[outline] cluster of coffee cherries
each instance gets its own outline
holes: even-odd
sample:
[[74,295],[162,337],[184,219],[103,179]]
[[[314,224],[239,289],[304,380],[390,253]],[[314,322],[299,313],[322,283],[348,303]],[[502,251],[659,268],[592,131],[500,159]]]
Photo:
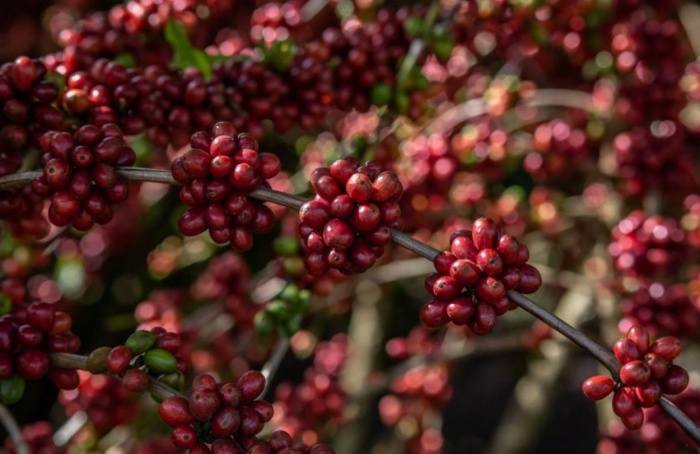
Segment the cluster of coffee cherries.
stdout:
[[[51,423],[47,421],[40,421],[23,426],[21,430],[21,436],[31,453],[52,454],[61,454],[66,452],[66,448],[57,447],[53,441],[54,429]],[[4,443],[5,452],[9,454],[18,454],[17,447],[11,437],[7,437]]]
[[439,253],[433,261],[437,272],[429,275],[425,281],[425,288],[435,299],[431,300],[421,308],[421,318],[427,327],[441,327],[451,321],[457,325],[467,325],[475,334],[484,335],[491,331],[495,325],[497,316],[517,307],[506,295],[507,290],[515,290],[524,293],[533,293],[540,287],[542,280],[537,269],[526,263],[529,258],[529,249],[511,235],[503,233],[493,220],[486,218],[479,218],[472,223],[472,230],[458,230],[450,236],[450,250]]
[[396,174],[390,171],[382,171],[381,165],[371,160],[360,166],[354,158],[348,157],[336,161],[328,167],[314,169],[310,179],[315,195],[314,199],[303,204],[299,210],[300,222],[298,229],[303,241],[305,267],[311,275],[320,276],[332,267],[345,274],[360,273],[369,269],[384,252],[384,248],[391,240],[391,228],[400,227],[400,208],[397,202],[402,193],[402,186]]
[[290,283],[283,289],[277,297],[266,303],[260,312],[255,315],[254,323],[257,333],[262,336],[268,336],[272,334],[277,327],[284,336],[290,337],[296,333],[299,329],[300,318],[308,309],[311,303],[311,292],[307,289],[300,289],[294,284]]
[[274,432],[269,441],[258,440],[256,436],[263,430],[264,426],[273,416],[273,407],[270,403],[256,399],[263,393],[266,381],[263,375],[257,371],[247,371],[235,382],[217,382],[211,375],[205,374],[197,376],[192,383],[192,392],[188,398],[179,395],[168,397],[160,404],[159,412],[162,419],[173,428],[172,441],[176,446],[187,449],[190,454],[210,453],[215,454],[233,453],[294,452],[314,454],[326,454],[334,452],[329,448],[321,444],[310,447],[294,444],[291,438],[286,432],[280,431]]
[[93,428],[100,434],[104,434],[120,425],[127,424],[135,419],[139,414],[139,408],[136,396],[125,389],[118,378],[105,374],[95,374],[85,371],[79,371],[79,384],[76,390],[63,390],[59,393],[58,400],[68,416],[81,412],[85,413]]
[[621,273],[628,276],[644,276],[667,275],[676,271],[680,262],[688,258],[688,246],[685,233],[676,220],[656,215],[648,217],[643,211],[638,210],[631,213],[623,219],[612,230],[612,239],[609,247],[609,251],[616,269]]
[[183,234],[189,236],[196,235],[208,230],[213,241],[220,244],[229,243],[235,251],[242,252],[249,250],[253,243],[253,233],[263,233],[269,231],[274,225],[275,218],[272,210],[261,202],[250,199],[247,194],[262,185],[281,171],[280,159],[271,153],[258,153],[258,142],[247,134],[237,134],[233,124],[226,122],[219,122],[214,126],[212,136],[202,130],[193,134],[190,142],[192,149],[172,162],[171,172],[175,180],[184,185],[180,193],[180,201],[190,207],[179,220],[178,227]]
[[69,315],[61,311],[57,311],[54,305],[43,302],[34,302],[23,308],[18,308],[12,313],[0,317],[0,401],[9,404],[17,403],[24,394],[25,380],[37,380],[48,374],[52,381],[61,389],[73,389],[78,386],[79,379],[76,370],[52,367],[49,353],[76,353],[80,347],[80,339],[70,331],[72,321]]
[[41,197],[51,197],[48,215],[50,222],[57,226],[66,226],[70,224],[78,230],[89,230],[95,223],[104,224],[110,221],[113,215],[112,205],[124,201],[128,195],[128,185],[126,180],[117,174],[116,166],[131,166],[135,160],[135,153],[126,143],[121,129],[116,124],[107,124],[100,127],[88,124],[81,127],[74,133],[50,131],[44,134],[39,140],[41,149],[44,153],[41,160],[43,173],[32,182],[32,192]]
[[88,358],[90,371],[103,372],[102,367],[113,374],[121,376],[122,384],[125,389],[132,392],[140,392],[145,390],[149,383],[149,375],[156,377],[162,382],[178,390],[184,389],[184,374],[189,371],[189,363],[184,358],[177,356],[181,346],[180,334],[169,332],[162,328],[156,327],[149,331],[141,330],[131,334],[123,345],[112,348],[105,347],[94,351]]
[[[674,454],[691,452],[695,444],[689,436],[660,408],[656,406],[645,410],[645,421],[644,430],[634,431],[628,430],[618,420],[611,420],[608,425],[606,433],[601,434],[601,439],[598,445],[598,453],[603,454],[632,454],[643,453]],[[670,399],[696,426],[700,423],[700,391],[688,389],[681,394]]]
[[619,374],[620,383],[615,383],[612,378],[602,375],[593,376],[586,380],[582,386],[585,396],[591,400],[600,400],[613,393],[612,408],[615,414],[619,416],[626,427],[635,431],[643,425],[645,417],[642,408],[654,407],[663,394],[672,395],[681,393],[688,386],[689,378],[687,371],[678,365],[673,364],[673,360],[680,354],[682,347],[679,339],[669,336],[659,338],[650,344],[649,334],[645,328],[635,324],[628,332],[626,338],[619,339],[614,346],[614,354],[622,365]]

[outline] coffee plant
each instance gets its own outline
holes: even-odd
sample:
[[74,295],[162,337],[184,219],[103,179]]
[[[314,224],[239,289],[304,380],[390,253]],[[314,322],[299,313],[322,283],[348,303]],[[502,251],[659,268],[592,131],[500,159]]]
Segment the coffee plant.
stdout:
[[39,0],[3,5],[0,76],[0,452],[15,453],[349,454],[354,453],[686,453],[700,450],[700,6],[691,0],[492,0],[290,0],[286,1],[186,0]]

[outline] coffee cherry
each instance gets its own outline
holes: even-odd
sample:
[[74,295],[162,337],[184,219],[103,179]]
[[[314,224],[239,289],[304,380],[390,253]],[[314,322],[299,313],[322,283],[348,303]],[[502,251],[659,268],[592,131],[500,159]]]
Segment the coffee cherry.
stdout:
[[584,395],[590,400],[598,401],[604,398],[611,394],[614,388],[614,381],[609,377],[601,375],[597,375],[588,379],[583,383],[582,388]]
[[196,432],[194,428],[188,425],[181,425],[174,428],[172,434],[172,441],[176,446],[184,448],[191,448],[195,446],[197,442],[197,436]]
[[47,354],[40,350],[31,348],[20,353],[16,358],[16,365],[19,375],[28,380],[36,380],[42,377],[48,373],[50,366],[50,360]]
[[501,281],[492,277],[486,277],[479,280],[476,285],[476,293],[479,298],[488,303],[495,304],[502,298],[505,296],[505,288],[501,282]]
[[189,406],[190,412],[194,418],[200,421],[209,421],[220,407],[221,402],[216,391],[209,389],[204,389],[202,390],[194,391],[189,398]]
[[370,202],[373,192],[371,179],[366,175],[359,173],[354,173],[347,181],[345,185],[346,192],[355,202],[360,203]]
[[432,289],[432,294],[437,298],[443,300],[450,300],[456,297],[461,291],[462,287],[453,277],[449,276],[440,276],[435,282]]
[[657,402],[661,396],[661,388],[658,382],[654,380],[647,381],[648,382],[638,386],[635,389],[635,393],[638,401],[641,406],[646,408],[654,406]]
[[635,407],[630,413],[621,417],[622,422],[628,429],[632,430],[636,430],[640,428],[644,423],[644,419],[645,419],[643,411],[639,407]]
[[185,398],[178,396],[173,396],[165,399],[159,406],[159,413],[162,419],[169,425],[173,427],[190,424],[194,419],[189,409],[189,403]]
[[454,255],[459,259],[465,259],[474,262],[478,253],[479,253],[479,249],[475,245],[471,238],[465,236],[461,236],[454,239],[451,244],[451,250]]
[[241,421],[239,411],[229,405],[220,409],[214,416],[211,423],[211,429],[212,433],[215,437],[224,438],[233,435],[240,425]]
[[646,329],[638,325],[634,325],[629,329],[627,334],[627,338],[631,340],[635,343],[640,354],[644,354],[648,350],[650,341],[648,333]]
[[666,375],[669,366],[668,362],[659,355],[655,353],[647,353],[644,357],[645,363],[649,366],[651,373],[651,378],[658,379]]
[[421,319],[424,325],[431,328],[436,328],[446,325],[450,320],[449,316],[447,313],[447,308],[448,302],[440,300],[430,300],[421,307],[420,314]]
[[133,355],[138,355],[145,352],[150,349],[154,345],[156,341],[156,337],[153,333],[144,330],[140,330],[130,335],[125,342],[125,346],[130,350]]
[[262,392],[265,386],[265,378],[259,371],[251,370],[243,374],[238,380],[237,385],[241,392],[241,402],[246,403],[251,402],[257,398]]
[[232,407],[238,407],[241,401],[241,391],[239,387],[233,383],[225,383],[218,389],[218,393],[222,401],[226,404]]
[[636,360],[627,363],[623,365],[620,371],[620,379],[626,386],[639,386],[649,381],[651,374],[650,368],[642,361]]
[[472,239],[476,247],[481,250],[495,247],[498,233],[498,227],[491,219],[485,218],[480,218],[475,220],[472,226]]
[[632,340],[628,338],[623,338],[615,342],[613,351],[616,357],[620,362],[624,364],[641,358],[640,352],[638,348],[636,343]]
[[466,259],[460,259],[453,262],[450,268],[449,273],[457,282],[463,285],[473,285],[477,283],[482,275],[479,266],[475,263]]
[[149,370],[150,371],[157,374],[169,374],[177,371],[177,362],[173,354],[165,350],[158,348],[152,348],[145,353],[144,358],[144,363]]
[[54,307],[51,304],[40,302],[30,304],[27,308],[26,317],[27,323],[46,333],[50,332],[56,319],[56,312]]
[[122,384],[125,389],[131,392],[142,392],[147,388],[149,383],[149,379],[148,375],[143,370],[134,368],[129,368],[124,374],[122,378]]
[[689,383],[689,377],[687,371],[678,365],[671,365],[666,374],[659,381],[662,393],[672,395],[679,394],[686,389]]
[[304,203],[299,210],[300,221],[314,229],[322,229],[330,219],[331,215],[328,205],[319,201],[313,200]]
[[648,351],[657,354],[667,361],[671,361],[679,355],[682,349],[681,341],[677,337],[666,336],[658,339],[651,344]]
[[112,349],[107,356],[106,360],[106,364],[108,371],[114,374],[121,374],[128,367],[130,362],[132,358],[132,354],[130,350],[125,346],[117,346]]
[[480,269],[488,276],[497,276],[503,271],[503,261],[496,251],[492,249],[482,249],[477,255],[476,262]]
[[348,249],[354,242],[355,237],[353,229],[346,223],[340,219],[334,218],[326,224],[323,230],[323,237],[324,241],[328,247],[343,250]]
[[8,378],[0,380],[0,401],[6,404],[11,405],[17,403],[23,397],[25,389],[25,379],[18,375],[14,375]]
[[542,278],[538,270],[534,267],[530,265],[526,264],[521,264],[520,267],[521,278],[519,283],[516,289],[522,293],[528,294],[533,293],[538,290],[542,283]]
[[620,387],[614,393],[612,403],[613,412],[617,415],[622,417],[633,413],[637,407],[637,403],[635,394],[632,388],[626,387]]

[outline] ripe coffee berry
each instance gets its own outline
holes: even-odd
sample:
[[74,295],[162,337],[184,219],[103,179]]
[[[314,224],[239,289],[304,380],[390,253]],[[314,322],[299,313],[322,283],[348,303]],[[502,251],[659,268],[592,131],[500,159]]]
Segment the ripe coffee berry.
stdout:
[[486,334],[495,326],[496,317],[516,307],[506,296],[507,290],[514,290],[526,293],[531,293],[537,290],[541,284],[541,276],[537,270],[526,263],[529,253],[526,246],[519,244],[514,237],[502,233],[496,224],[490,219],[480,218],[473,222],[473,231],[459,230],[450,237],[450,251],[443,251],[435,257],[434,264],[437,272],[427,277],[425,283],[426,288],[431,295],[444,302],[444,306],[433,301],[427,304],[421,312],[423,323],[431,327],[439,327],[451,321],[459,325],[466,325],[477,334]]

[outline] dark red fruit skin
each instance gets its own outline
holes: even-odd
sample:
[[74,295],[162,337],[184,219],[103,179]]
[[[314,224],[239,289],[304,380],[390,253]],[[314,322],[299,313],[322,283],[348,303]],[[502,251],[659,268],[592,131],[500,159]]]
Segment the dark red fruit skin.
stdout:
[[189,409],[189,405],[187,400],[180,396],[173,396],[165,399],[159,406],[159,414],[165,423],[173,427],[190,424],[194,419],[194,418]]
[[516,288],[519,292],[527,294],[532,293],[538,290],[542,283],[542,279],[541,275],[538,270],[534,267],[525,263],[520,266],[521,278],[519,283]]
[[481,272],[477,264],[469,260],[463,259],[459,259],[452,263],[449,270],[449,274],[462,285],[473,285],[477,283],[481,277]]
[[50,366],[50,359],[46,353],[37,349],[27,349],[19,354],[16,359],[16,365],[19,375],[28,380],[36,380],[42,377],[48,373]]
[[242,454],[242,452],[236,445],[232,440],[224,439],[215,439],[211,446],[211,454]]
[[615,342],[613,351],[617,359],[623,364],[627,363],[631,361],[637,360],[641,358],[640,351],[639,351],[636,343],[630,339],[626,338],[622,338]]
[[644,360],[650,368],[652,378],[658,379],[666,375],[669,366],[668,362],[659,355],[655,353],[648,353],[644,356]]
[[372,198],[372,182],[370,178],[364,174],[354,173],[347,181],[345,185],[346,192],[355,202],[360,203],[369,202]]
[[145,390],[148,386],[149,382],[149,378],[147,373],[140,369],[130,368],[124,374],[122,378],[122,386],[127,390],[131,392],[141,392]]
[[504,285],[498,279],[491,277],[483,278],[478,281],[476,287],[476,293],[479,298],[486,302],[495,304],[502,298],[504,297],[506,291]]
[[272,418],[274,411],[272,404],[268,402],[260,400],[257,400],[251,403],[247,406],[254,409],[260,418],[262,422],[269,422]]
[[637,400],[642,407],[647,408],[654,406],[657,402],[661,396],[661,388],[658,382],[654,380],[651,380],[646,383],[636,387],[635,392]]
[[503,271],[503,262],[501,258],[495,250],[489,248],[483,249],[477,254],[477,264],[483,272],[485,274],[489,276],[497,276]]
[[239,387],[233,383],[223,383],[218,389],[218,393],[222,401],[226,404],[233,407],[238,407],[241,401],[241,391]]
[[457,260],[456,256],[450,252],[446,251],[442,251],[437,255],[433,261],[435,268],[438,273],[443,275],[450,274],[450,269],[453,263]]
[[627,334],[627,338],[633,341],[636,345],[639,352],[643,354],[648,351],[650,339],[649,335],[646,329],[638,325],[634,325],[629,329]]
[[192,415],[196,419],[200,421],[209,421],[219,408],[221,403],[220,399],[216,391],[209,389],[201,389],[203,390],[194,391],[189,398],[189,408]]
[[612,403],[612,408],[614,413],[619,416],[624,416],[632,413],[637,406],[636,396],[633,390],[628,387],[620,387],[614,393]]
[[65,390],[72,390],[77,388],[80,382],[80,378],[76,370],[52,367],[48,373],[49,377],[60,389]]
[[498,234],[498,227],[493,220],[486,218],[480,218],[475,220],[472,226],[472,239],[476,247],[480,250],[495,247]]
[[116,374],[120,374],[127,369],[132,358],[132,354],[130,350],[125,346],[117,346],[112,349],[108,354],[106,362],[107,368],[111,373]]
[[675,395],[680,393],[686,389],[689,383],[689,376],[686,370],[677,365],[671,365],[668,370],[665,376],[659,380],[661,391],[665,394]]
[[196,432],[194,428],[188,425],[180,425],[175,427],[172,433],[172,442],[177,446],[184,448],[191,448],[195,446],[197,442],[197,436]]
[[26,319],[29,324],[37,328],[43,332],[49,332],[53,326],[55,318],[55,310],[53,306],[48,303],[39,302],[30,304],[27,308]]
[[452,276],[446,275],[448,276],[440,276],[435,282],[432,290],[432,294],[437,298],[443,300],[449,300],[455,298],[461,291],[462,287]]
[[460,259],[466,259],[470,260],[474,262],[479,251],[479,250],[475,245],[472,239],[465,236],[459,236],[454,239],[451,244],[451,250],[454,255]]
[[624,364],[620,370],[620,379],[626,386],[639,386],[649,381],[651,374],[650,369],[647,364],[640,360],[636,360]]
[[425,326],[432,328],[437,328],[446,325],[450,320],[447,311],[447,302],[439,300],[430,300],[421,307],[420,314],[421,319]]
[[237,384],[238,387],[241,391],[241,402],[246,403],[251,402],[260,396],[260,395],[264,389],[266,381],[263,375],[259,371],[251,370],[245,373],[238,379]]
[[314,229],[322,229],[331,218],[331,214],[328,205],[320,201],[313,200],[304,203],[301,207],[299,212],[300,220],[304,224],[308,225]]
[[598,401],[604,398],[611,394],[614,389],[615,383],[609,376],[598,375],[589,378],[582,384],[582,390],[585,396],[590,400]]
[[225,406],[218,411],[213,417],[211,423],[211,429],[212,433],[215,437],[222,438],[227,437],[234,434],[239,427],[241,422],[239,411],[235,408],[230,406]]
[[632,430],[636,430],[640,428],[644,423],[644,419],[645,419],[643,411],[639,407],[635,407],[630,413],[621,417],[622,422],[628,429]]
[[671,361],[679,355],[682,349],[681,341],[678,338],[670,336],[666,336],[658,339],[651,344],[648,351],[651,352],[656,353],[667,361]]

